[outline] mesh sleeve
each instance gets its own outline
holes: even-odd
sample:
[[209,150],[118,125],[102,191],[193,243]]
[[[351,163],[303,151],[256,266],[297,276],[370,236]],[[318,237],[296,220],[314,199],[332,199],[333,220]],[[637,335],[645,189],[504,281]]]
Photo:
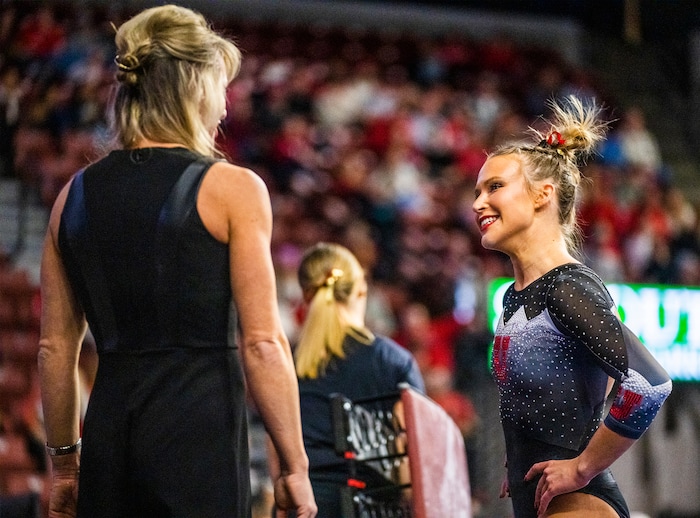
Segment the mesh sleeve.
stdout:
[[618,381],[623,381],[628,369],[628,360],[621,322],[613,311],[613,302],[604,286],[598,279],[580,270],[576,270],[560,275],[554,282],[547,295],[547,309],[553,321],[562,333],[581,342],[595,358],[608,375]]
[[605,425],[620,435],[634,439],[639,438],[648,428],[671,391],[672,384],[668,375],[637,337],[621,322],[613,310],[614,304],[602,282],[598,278],[583,271],[575,271],[560,276],[549,291],[547,306],[554,323],[562,332],[584,344],[608,375],[620,382],[618,390],[609,413],[605,419]]

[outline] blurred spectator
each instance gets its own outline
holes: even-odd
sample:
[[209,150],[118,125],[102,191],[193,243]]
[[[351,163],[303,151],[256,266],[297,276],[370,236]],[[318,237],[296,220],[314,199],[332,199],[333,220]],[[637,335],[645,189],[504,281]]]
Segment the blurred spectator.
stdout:
[[48,3],[42,3],[34,12],[30,12],[21,22],[16,36],[14,50],[15,55],[24,61],[37,65],[48,60],[66,44],[66,29],[63,23],[58,20],[52,6]]
[[629,226],[629,215],[616,197],[614,175],[597,166],[593,166],[588,169],[587,177],[591,181],[586,181],[583,186],[578,215],[584,238],[583,249],[587,264],[594,268],[605,281],[612,282],[625,280],[625,272],[622,240]]
[[700,253],[700,244],[698,230],[698,214],[696,208],[690,203],[682,189],[677,186],[669,186],[664,195],[665,208],[668,214],[669,219],[672,223],[671,228],[671,241],[672,251],[676,254],[681,253],[685,251],[696,254]]
[[624,112],[621,123],[616,133],[620,143],[623,159],[627,165],[643,167],[653,172],[658,172],[662,162],[658,142],[656,138],[647,127],[645,114],[639,106],[632,106]]
[[425,196],[424,187],[426,180],[426,163],[424,157],[415,151],[405,142],[398,139],[391,143],[368,179],[368,187],[373,196],[374,202],[378,205],[386,205],[402,213],[421,212],[427,203]]
[[531,84],[527,85],[524,96],[525,110],[526,110],[525,117],[531,120],[545,113],[547,100],[558,94],[562,85],[562,71],[558,64],[548,60],[543,61],[545,64],[539,67]]
[[[3,5],[0,11],[0,43],[3,49],[10,49],[14,46],[19,16],[18,10],[18,6],[14,4],[10,4],[8,5]],[[0,56],[0,65],[4,65],[7,56]]]
[[315,169],[316,154],[310,136],[311,130],[310,125],[303,115],[294,114],[282,119],[280,130],[272,142],[270,152],[273,166],[272,170],[277,187],[283,190],[288,190],[292,176],[300,169]]
[[359,119],[366,104],[370,102],[374,89],[373,81],[353,74],[348,64],[336,61],[331,64],[331,74],[327,81],[319,89],[314,102],[317,119],[320,125],[324,127],[349,124]]
[[507,108],[507,102],[502,92],[499,82],[499,76],[491,72],[483,72],[478,78],[474,93],[470,96],[469,103],[469,109],[473,116],[477,129],[482,132],[489,133],[493,130],[497,121]]
[[415,64],[415,74],[416,80],[422,87],[428,87],[445,81],[448,75],[449,67],[438,41],[425,39],[418,42],[418,53]]
[[[654,266],[655,276],[660,273],[659,268],[666,264],[664,268],[671,267],[671,259],[668,248],[671,235],[671,229],[673,225],[663,204],[663,197],[660,187],[653,181],[647,181],[644,196],[639,199],[632,216],[632,225],[630,233],[625,239],[627,273],[626,278],[632,282],[644,282],[644,276],[652,261],[658,263]],[[673,276],[672,272],[667,272],[663,275],[665,280],[656,282],[668,282],[667,276]]]
[[444,409],[457,425],[462,434],[465,438],[469,437],[473,432],[478,423],[478,416],[470,398],[463,393],[455,389],[453,379],[453,375],[447,367],[437,366],[429,369],[424,375],[426,390],[426,394]]
[[22,76],[19,66],[15,64],[0,65],[0,176],[9,177],[15,177],[14,164],[15,150],[14,137],[19,125],[22,107],[29,86]]
[[411,352],[416,359],[422,373],[426,373],[429,369],[432,363],[431,354],[432,344],[434,339],[430,322],[430,316],[426,307],[418,303],[410,303],[401,308],[399,319],[400,324],[398,332],[394,337],[396,341]]

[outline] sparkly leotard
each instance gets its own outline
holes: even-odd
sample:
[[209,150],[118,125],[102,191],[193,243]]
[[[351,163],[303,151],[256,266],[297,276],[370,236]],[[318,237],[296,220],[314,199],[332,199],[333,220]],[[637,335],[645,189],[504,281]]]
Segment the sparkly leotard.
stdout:
[[[600,278],[589,268],[580,264],[566,264],[552,270],[519,292],[511,285],[504,296],[504,308],[495,333],[492,372],[499,388],[501,418],[506,441],[509,483],[516,518],[535,517],[534,496],[537,480],[524,483],[523,478],[533,463],[545,460],[575,457],[584,449],[603,419],[608,376],[617,381],[619,388],[611,408],[604,420],[606,427],[623,436],[637,440],[646,430],[671,390],[671,380],[639,340],[621,322],[614,311],[614,303]],[[605,471],[580,491],[594,494],[611,504],[621,517],[628,516],[626,505],[609,471]]]

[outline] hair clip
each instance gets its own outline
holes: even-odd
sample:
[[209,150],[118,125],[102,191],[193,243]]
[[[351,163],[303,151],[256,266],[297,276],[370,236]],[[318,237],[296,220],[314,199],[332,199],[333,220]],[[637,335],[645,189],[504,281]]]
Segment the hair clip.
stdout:
[[323,286],[331,288],[326,294],[326,300],[330,303],[333,299],[333,287],[338,280],[345,274],[341,269],[334,268],[329,271],[325,280]]
[[140,64],[137,58],[132,55],[128,55],[123,58],[118,54],[114,59],[115,63],[120,70],[126,72],[132,72],[139,68]]
[[566,140],[562,138],[560,132],[554,131],[547,136],[546,143],[550,148],[556,148],[565,144]]
[[329,271],[329,272],[323,284],[328,287],[332,287],[345,273],[340,269],[334,268]]

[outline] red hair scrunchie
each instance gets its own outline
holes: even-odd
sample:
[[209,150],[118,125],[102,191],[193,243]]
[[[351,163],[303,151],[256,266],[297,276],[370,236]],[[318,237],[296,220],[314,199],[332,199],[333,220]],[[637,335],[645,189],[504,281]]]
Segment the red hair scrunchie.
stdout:
[[560,133],[555,131],[548,135],[546,142],[551,147],[558,147],[563,145],[567,142],[562,137]]

